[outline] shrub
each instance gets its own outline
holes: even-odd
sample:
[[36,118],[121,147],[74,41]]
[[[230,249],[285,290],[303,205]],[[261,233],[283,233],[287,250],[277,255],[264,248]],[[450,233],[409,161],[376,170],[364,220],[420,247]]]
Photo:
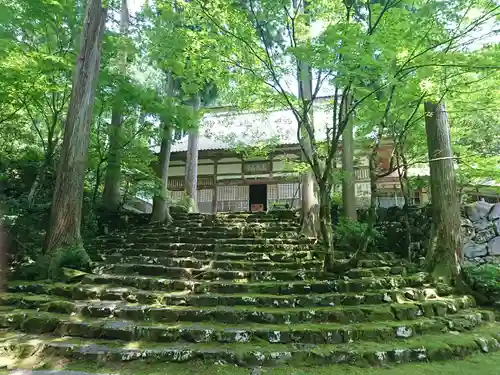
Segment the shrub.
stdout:
[[[334,229],[334,239],[336,247],[350,251],[355,251],[362,246],[365,240],[365,232],[367,227],[366,223],[355,221],[345,217],[341,217]],[[380,234],[375,227],[369,243],[372,247],[379,240]]]
[[500,301],[500,266],[492,264],[485,264],[475,267],[465,268],[465,275],[471,287],[477,292],[484,296],[488,303],[494,303]]

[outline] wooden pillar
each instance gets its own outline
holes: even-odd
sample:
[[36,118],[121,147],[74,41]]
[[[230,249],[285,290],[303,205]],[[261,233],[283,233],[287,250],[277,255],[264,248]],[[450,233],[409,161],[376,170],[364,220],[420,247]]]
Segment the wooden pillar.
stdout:
[[212,212],[213,214],[217,213],[218,190],[217,187],[218,186],[217,181],[217,179],[218,159],[214,159],[214,168],[213,177],[214,181],[213,184],[213,188],[212,207]]

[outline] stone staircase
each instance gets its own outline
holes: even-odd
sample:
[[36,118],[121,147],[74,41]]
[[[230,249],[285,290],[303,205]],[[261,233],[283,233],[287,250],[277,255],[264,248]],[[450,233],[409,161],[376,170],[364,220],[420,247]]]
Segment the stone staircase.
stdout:
[[[344,275],[327,275],[321,272],[321,263],[317,257],[318,245],[312,240],[300,236],[296,218],[289,215],[254,214],[179,215],[172,226],[138,226],[125,233],[118,232],[95,239],[99,254],[93,274],[84,275],[73,283],[11,282],[8,293],[0,296],[0,353],[12,355],[54,355],[80,359],[111,361],[143,360],[182,362],[196,360],[252,366],[278,365],[283,363],[308,364],[344,363],[366,365],[449,359],[499,349],[500,331],[492,311],[476,308],[472,297],[452,295],[450,291],[437,290],[430,285],[428,276],[389,253],[368,253],[359,265]],[[348,258],[350,254],[338,251],[337,258]]]

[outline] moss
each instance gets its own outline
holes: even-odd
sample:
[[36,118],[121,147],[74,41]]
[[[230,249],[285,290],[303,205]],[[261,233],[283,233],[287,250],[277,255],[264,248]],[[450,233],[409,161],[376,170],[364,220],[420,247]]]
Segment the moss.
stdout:
[[88,272],[90,271],[91,260],[82,244],[78,244],[71,246],[61,247],[46,255],[47,259],[46,261],[48,265],[47,272],[47,278],[54,280],[63,280],[65,276],[64,268],[68,268]]

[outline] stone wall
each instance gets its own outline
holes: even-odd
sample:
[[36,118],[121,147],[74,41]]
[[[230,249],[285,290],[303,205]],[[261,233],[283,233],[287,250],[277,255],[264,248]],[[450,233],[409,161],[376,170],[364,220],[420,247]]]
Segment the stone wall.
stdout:
[[479,201],[465,206],[463,211],[465,216],[462,220],[462,228],[464,240],[464,246],[463,250],[465,259],[465,266],[474,266],[487,263],[500,264],[500,203],[492,204],[483,201]]

